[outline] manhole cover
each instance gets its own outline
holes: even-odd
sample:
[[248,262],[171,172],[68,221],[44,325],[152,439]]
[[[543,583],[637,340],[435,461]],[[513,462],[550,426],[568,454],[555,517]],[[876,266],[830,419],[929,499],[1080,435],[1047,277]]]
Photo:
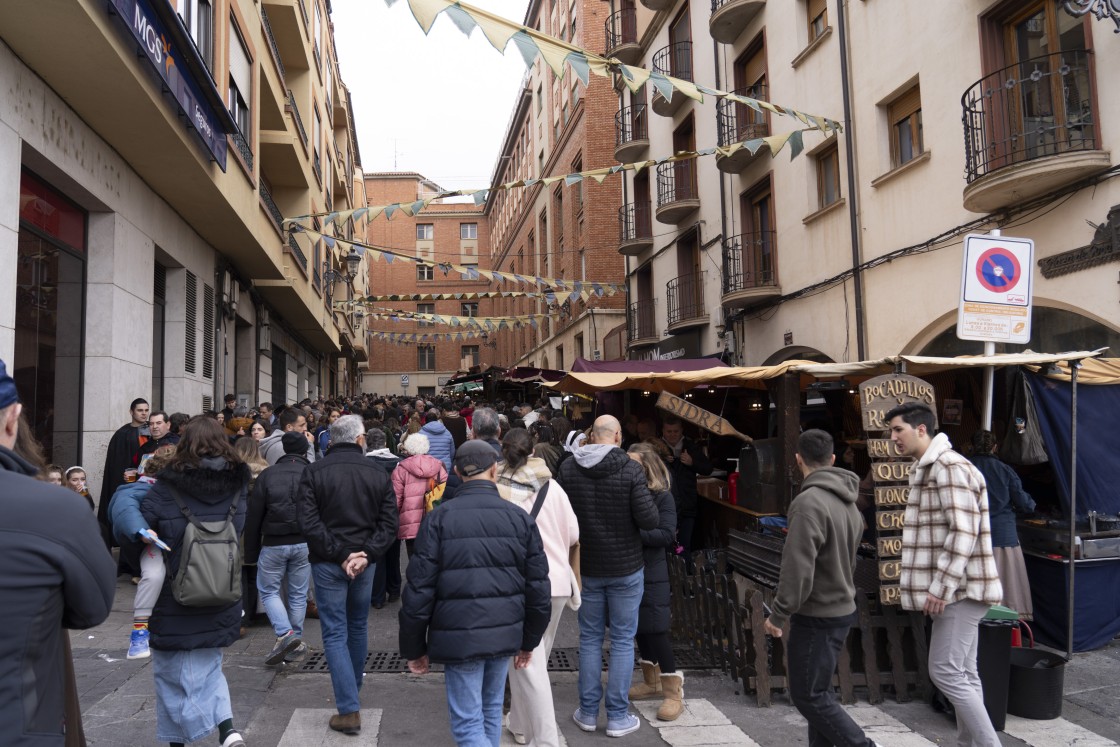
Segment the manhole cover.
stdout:
[[[408,672],[407,662],[397,652],[383,651],[372,651],[367,656],[363,671],[367,673],[403,673]],[[579,648],[554,648],[549,658],[548,672],[579,672]],[[677,666],[682,669],[699,669],[712,668],[717,666],[705,657],[686,647],[674,648]],[[299,665],[292,670],[296,673],[330,673],[324,651],[315,651],[308,654]],[[603,670],[607,669],[609,658],[609,650],[605,650],[601,657],[601,666]],[[432,671],[442,671],[443,667],[439,664],[432,664]],[[635,651],[635,661],[639,658]]]

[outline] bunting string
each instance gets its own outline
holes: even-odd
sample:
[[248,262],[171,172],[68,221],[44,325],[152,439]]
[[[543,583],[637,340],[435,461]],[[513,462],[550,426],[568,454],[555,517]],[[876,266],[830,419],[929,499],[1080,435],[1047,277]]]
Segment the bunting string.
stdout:
[[730,144],[696,151],[680,151],[670,156],[555,176],[519,180],[498,185],[492,188],[448,190],[418,200],[357,208],[351,210],[314,213],[285,218],[281,225],[303,225],[317,218],[337,227],[352,217],[356,223],[364,219],[368,222],[382,216],[389,220],[398,213],[413,218],[434,202],[451,197],[471,197],[476,207],[485,203],[491,191],[533,187],[539,184],[547,187],[562,180],[567,187],[590,178],[601,185],[608,176],[631,170],[638,174],[641,170],[655,168],[659,165],[715,155],[731,156],[745,148],[754,156],[764,145],[774,157],[789,143],[792,159],[800,154],[804,147],[804,133],[814,131],[818,127],[809,127],[778,135],[750,139]]
[[433,342],[452,341],[463,341],[473,339],[483,339],[487,338],[487,333],[480,331],[463,331],[452,333],[435,332],[431,333],[401,333],[382,330],[369,330],[369,334],[376,340],[398,344],[421,344]]
[[335,301],[334,306],[339,307],[354,304],[370,304],[384,302],[391,302],[469,300],[515,297],[543,298],[544,294],[528,291],[513,291],[502,290],[498,291],[429,293],[374,295],[360,297],[350,300]]
[[481,269],[471,265],[460,265],[453,263],[432,261],[400,253],[394,250],[368,245],[361,242],[330,236],[300,225],[293,225],[289,228],[294,233],[307,235],[316,239],[323,239],[328,249],[333,251],[338,244],[350,246],[361,256],[368,252],[374,260],[383,258],[390,263],[397,259],[439,269],[445,273],[458,272],[464,280],[475,280],[484,279],[491,282],[506,282],[524,284],[534,284],[541,288],[543,293],[570,292],[581,297],[585,289],[592,297],[612,296],[626,289],[615,283],[606,283],[583,280],[570,280]]

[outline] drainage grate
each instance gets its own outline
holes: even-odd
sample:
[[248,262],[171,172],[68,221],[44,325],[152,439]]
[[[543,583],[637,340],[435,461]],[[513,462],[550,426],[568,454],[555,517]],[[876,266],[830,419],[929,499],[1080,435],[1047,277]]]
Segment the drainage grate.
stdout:
[[[367,673],[403,673],[408,672],[407,662],[397,652],[383,651],[372,651],[367,656],[363,671]],[[554,648],[549,657],[548,672],[579,672],[579,648]],[[673,647],[678,669],[702,669],[713,668],[717,665],[688,647]],[[310,652],[298,666],[292,670],[296,673],[329,673],[329,667],[324,653],[320,651]],[[608,669],[609,651],[604,651],[601,660],[602,670]],[[439,664],[432,664],[432,671],[442,671],[443,667]],[[635,651],[635,661],[639,657]]]

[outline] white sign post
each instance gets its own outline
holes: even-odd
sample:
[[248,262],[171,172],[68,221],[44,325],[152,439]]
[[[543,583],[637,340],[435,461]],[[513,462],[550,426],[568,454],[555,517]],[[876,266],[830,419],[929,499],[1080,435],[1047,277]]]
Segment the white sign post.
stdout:
[[956,334],[959,339],[1022,344],[1029,342],[1031,334],[1031,307],[1033,300],[1032,268],[1034,261],[1034,243],[1030,239],[1005,237],[997,235],[968,234],[965,239],[965,244],[960,301]]
[[[994,355],[996,342],[1026,344],[1030,341],[1033,292],[1034,241],[1026,238],[1002,237],[998,229],[989,234],[970,234],[966,236],[956,334],[959,339],[984,341],[984,356]],[[994,367],[990,366],[985,370],[984,399],[981,427],[990,431],[994,382]]]

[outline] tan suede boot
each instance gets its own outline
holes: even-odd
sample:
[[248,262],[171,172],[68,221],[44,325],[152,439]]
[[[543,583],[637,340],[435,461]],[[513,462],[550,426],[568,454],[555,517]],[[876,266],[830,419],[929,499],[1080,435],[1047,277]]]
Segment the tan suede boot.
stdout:
[[680,717],[683,711],[683,673],[675,672],[667,674],[661,674],[660,679],[664,699],[657,712],[658,719],[664,721],[673,721]]
[[662,678],[658,664],[644,660],[639,660],[643,677],[643,682],[631,687],[629,691],[629,697],[630,701],[648,699],[660,696],[662,691]]

